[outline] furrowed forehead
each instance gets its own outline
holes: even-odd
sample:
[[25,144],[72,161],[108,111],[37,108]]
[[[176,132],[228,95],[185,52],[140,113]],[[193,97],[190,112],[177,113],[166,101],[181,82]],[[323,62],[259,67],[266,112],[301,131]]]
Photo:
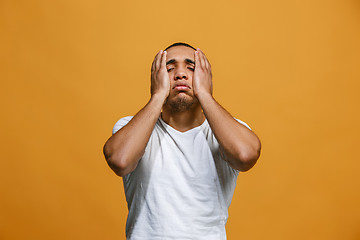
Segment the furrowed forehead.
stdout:
[[186,58],[182,60],[180,59],[176,59],[172,58],[172,59],[167,60],[166,65],[171,64],[175,64],[182,61],[186,63],[192,64],[196,64],[195,63],[193,59]]

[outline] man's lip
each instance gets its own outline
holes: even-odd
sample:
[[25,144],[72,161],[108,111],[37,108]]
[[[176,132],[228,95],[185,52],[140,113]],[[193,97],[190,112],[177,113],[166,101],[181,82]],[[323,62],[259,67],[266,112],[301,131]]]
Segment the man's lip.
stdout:
[[190,89],[191,88],[187,85],[182,85],[181,84],[174,86],[173,89],[184,90]]

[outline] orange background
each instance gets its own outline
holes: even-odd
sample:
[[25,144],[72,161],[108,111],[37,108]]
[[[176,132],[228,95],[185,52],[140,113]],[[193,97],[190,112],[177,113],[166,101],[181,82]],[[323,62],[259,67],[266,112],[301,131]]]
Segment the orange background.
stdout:
[[250,172],[240,174],[229,215],[227,227],[228,239],[262,240],[267,239],[317,240],[360,239],[360,155],[358,149],[360,130],[359,104],[360,100],[360,2],[356,0],[250,1],[138,1],[96,1],[44,0],[27,1],[1,0],[0,5],[1,152],[0,179],[0,239],[124,239],[127,210],[121,178],[116,176],[107,165],[102,153],[102,146],[110,135],[113,126],[119,118],[135,114],[149,99],[150,65],[156,52],[177,41],[187,42],[203,49],[213,66],[214,96],[234,116],[248,123],[263,141],[262,154],[256,166]]

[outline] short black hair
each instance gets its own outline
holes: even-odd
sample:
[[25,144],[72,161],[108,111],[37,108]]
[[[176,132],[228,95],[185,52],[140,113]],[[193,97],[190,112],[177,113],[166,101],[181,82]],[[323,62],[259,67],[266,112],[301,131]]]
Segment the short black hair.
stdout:
[[169,48],[177,46],[185,46],[191,48],[196,51],[196,50],[197,49],[192,46],[186,43],[181,42],[177,42],[175,43],[174,43],[167,47],[164,51],[168,50]]

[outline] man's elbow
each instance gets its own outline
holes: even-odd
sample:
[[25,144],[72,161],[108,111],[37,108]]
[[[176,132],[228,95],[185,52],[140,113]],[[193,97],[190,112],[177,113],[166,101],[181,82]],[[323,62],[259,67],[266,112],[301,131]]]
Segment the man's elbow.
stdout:
[[112,156],[106,159],[106,160],[109,166],[114,172],[117,175],[123,177],[133,171],[134,167],[124,158],[119,156],[118,157]]
[[105,158],[109,166],[114,172],[117,175],[122,177],[133,171],[134,167],[130,164],[130,162],[126,157],[126,155],[119,152],[116,152],[112,151],[105,145],[103,150]]
[[255,165],[257,161],[260,156],[261,148],[260,141],[259,144],[258,144],[252,148],[240,151],[237,158],[238,165],[237,169],[243,172],[245,172],[249,170]]

